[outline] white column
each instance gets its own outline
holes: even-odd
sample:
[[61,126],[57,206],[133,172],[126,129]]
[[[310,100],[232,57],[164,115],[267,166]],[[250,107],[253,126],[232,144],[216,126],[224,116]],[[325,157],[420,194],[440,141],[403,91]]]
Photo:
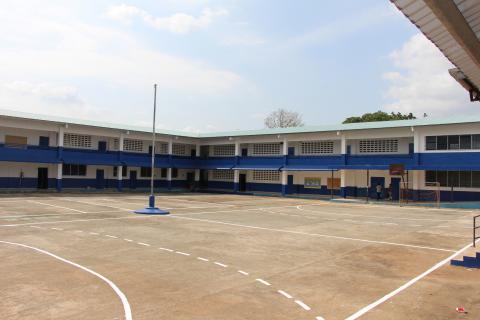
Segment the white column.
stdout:
[[284,156],[288,155],[288,141],[286,137],[284,137],[283,142],[283,154]]
[[[168,189],[171,189],[172,181],[172,169],[170,166],[167,170],[167,185]],[[171,138],[168,143],[168,155],[171,156],[173,152],[173,141]]]
[[341,137],[341,154],[346,154],[347,152],[346,138],[344,134],[342,134]]
[[240,156],[240,141],[235,141],[235,156]]
[[[122,165],[118,165],[117,168],[117,189],[120,191],[122,188],[123,171],[123,167]],[[119,139],[119,144],[118,149],[119,147],[119,152],[122,152],[124,149],[124,135],[122,134],[120,134]]]
[[57,143],[58,147],[63,147],[64,145],[64,130],[65,130],[63,126],[61,127],[59,127],[58,135],[58,139]]
[[414,136],[414,153],[420,153],[420,142],[421,144],[420,138],[420,134],[416,128],[412,127],[413,132]]
[[[195,169],[195,181],[196,183],[200,181],[200,169]],[[200,151],[201,147],[200,144],[196,144],[195,154],[197,158],[198,157],[200,156]]]

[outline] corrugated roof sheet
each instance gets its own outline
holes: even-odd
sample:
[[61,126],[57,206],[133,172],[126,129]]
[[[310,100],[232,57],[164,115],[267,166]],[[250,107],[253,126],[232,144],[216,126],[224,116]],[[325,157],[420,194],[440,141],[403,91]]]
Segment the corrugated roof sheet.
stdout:
[[[441,22],[423,0],[391,0],[404,15],[423,32],[427,38],[431,40],[450,61],[465,74],[466,77],[478,88],[480,88],[480,68],[447,30]],[[454,0],[454,2],[479,40],[480,38],[480,0]]]
[[[345,124],[310,126],[291,128],[262,129],[256,130],[230,131],[221,132],[203,133],[198,134],[171,130],[157,130],[158,134],[174,135],[183,137],[200,138],[230,137],[241,136],[245,136],[283,134],[323,132],[342,131],[406,127],[415,126],[445,125],[450,124],[473,123],[480,123],[480,115],[468,115],[464,116],[452,117],[442,119],[428,118],[409,120],[386,121]],[[64,123],[89,126],[112,129],[134,131],[148,133],[152,132],[151,128],[144,127],[109,123],[88,120],[84,120],[62,117],[43,115],[6,110],[0,110],[0,116],[45,121],[57,123]]]

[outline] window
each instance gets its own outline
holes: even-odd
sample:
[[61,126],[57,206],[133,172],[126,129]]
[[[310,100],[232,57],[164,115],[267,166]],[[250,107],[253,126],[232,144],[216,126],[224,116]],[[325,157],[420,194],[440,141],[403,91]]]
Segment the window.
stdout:
[[436,171],[430,170],[425,172],[425,182],[430,183],[438,182],[437,181]]
[[64,145],[65,147],[78,148],[91,148],[92,146],[92,141],[91,136],[87,135],[72,134],[66,133],[64,135]]
[[234,156],[235,154],[235,145],[231,144],[233,145],[214,145],[213,148],[213,156]]
[[253,173],[253,180],[258,181],[280,181],[280,172],[275,170],[254,170]]
[[472,135],[472,149],[480,149],[480,135]]
[[436,150],[437,146],[437,137],[435,136],[427,136],[426,139],[426,150]]
[[459,187],[459,171],[448,171],[448,186],[451,187]]
[[162,168],[161,171],[161,178],[166,178],[167,176],[167,168]]
[[234,171],[232,170],[212,170],[212,180],[232,181],[233,181],[234,177]]
[[127,151],[142,152],[143,150],[143,141],[141,140],[128,139],[124,139],[124,150]]
[[333,141],[312,141],[310,142],[302,142],[301,145],[301,153],[305,155],[322,154],[332,154],[334,145]]
[[27,137],[18,136],[6,135],[5,138],[5,145],[6,147],[15,148],[26,148],[27,146]]
[[158,154],[168,154],[168,143],[161,143],[156,145],[156,151],[154,151]]
[[456,187],[465,188],[480,188],[480,171],[436,171],[430,170],[425,172],[425,182],[427,183],[438,182],[441,187],[449,187],[458,188]]
[[471,188],[472,186],[472,179],[471,171],[460,171],[459,174],[459,187]]
[[[122,175],[123,177],[127,177],[128,171],[128,167],[126,166],[122,166]],[[118,177],[118,166],[115,166],[113,169],[113,173],[114,177]]]
[[141,177],[151,177],[151,173],[152,173],[151,167],[141,167],[140,174]]
[[86,165],[72,164],[63,164],[63,174],[67,176],[86,176]]
[[253,150],[252,154],[255,155],[280,155],[281,145],[278,143],[264,143],[262,144],[254,144],[253,146]]
[[373,139],[371,140],[359,140],[359,153],[383,153],[398,152],[398,139]]
[[467,149],[467,150],[472,148],[472,142],[471,144],[472,136],[470,135],[464,135],[460,136],[460,149]]
[[448,146],[448,136],[438,136],[437,139],[437,150],[447,150]]
[[185,155],[186,153],[186,145],[184,144],[173,144],[172,149],[172,154],[175,155]]
[[480,149],[480,135],[451,135],[447,136],[426,136],[426,150],[461,150]]
[[475,188],[480,188],[480,171],[472,171],[472,178],[471,176],[472,182],[472,187]]
[[451,150],[456,150],[460,149],[460,145],[459,138],[461,138],[457,135],[452,135],[454,136],[448,136],[448,149]]
[[172,168],[172,178],[177,178],[178,176],[178,169],[176,168]]

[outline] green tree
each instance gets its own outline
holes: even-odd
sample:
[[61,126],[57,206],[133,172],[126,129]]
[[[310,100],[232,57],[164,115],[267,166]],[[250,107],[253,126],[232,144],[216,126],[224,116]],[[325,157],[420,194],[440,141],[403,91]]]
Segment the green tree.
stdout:
[[382,111],[378,111],[373,113],[366,113],[361,116],[355,116],[346,118],[343,122],[344,124],[349,123],[369,122],[380,121],[403,120],[417,119],[412,113],[406,114],[402,114],[399,112],[396,113],[392,112],[390,114]]

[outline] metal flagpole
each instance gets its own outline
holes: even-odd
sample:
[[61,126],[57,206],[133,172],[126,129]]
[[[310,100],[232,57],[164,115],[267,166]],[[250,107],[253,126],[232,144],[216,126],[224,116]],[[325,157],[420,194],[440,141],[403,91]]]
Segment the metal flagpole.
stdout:
[[167,214],[170,212],[155,207],[154,183],[155,158],[155,144],[156,132],[155,128],[156,122],[156,102],[157,84],[154,84],[154,96],[153,119],[152,137],[151,160],[151,173],[150,190],[149,203],[149,207],[142,209],[134,211],[135,213],[144,214]]

